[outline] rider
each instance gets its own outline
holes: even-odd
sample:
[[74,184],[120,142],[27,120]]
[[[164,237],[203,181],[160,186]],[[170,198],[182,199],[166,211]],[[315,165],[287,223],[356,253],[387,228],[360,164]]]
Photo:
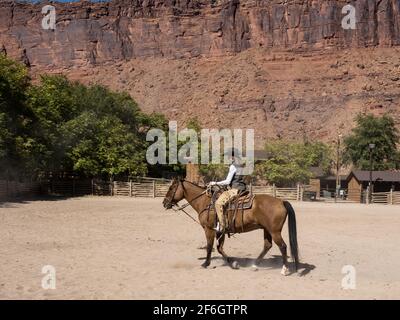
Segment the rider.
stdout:
[[233,200],[238,196],[239,192],[246,190],[246,185],[243,179],[243,175],[241,175],[243,166],[239,155],[236,149],[232,149],[232,161],[230,165],[228,174],[225,180],[217,182],[212,181],[209,185],[229,186],[228,190],[223,192],[219,197],[215,203],[215,208],[217,213],[218,219],[217,226],[215,230],[220,232],[224,232],[225,230],[224,211],[224,207],[229,201]]

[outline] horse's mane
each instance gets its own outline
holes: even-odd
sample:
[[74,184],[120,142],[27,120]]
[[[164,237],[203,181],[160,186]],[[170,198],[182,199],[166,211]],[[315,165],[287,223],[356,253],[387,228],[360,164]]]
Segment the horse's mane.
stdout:
[[183,182],[187,182],[195,186],[204,190],[206,189],[206,186],[202,186],[190,181],[185,179],[181,179],[180,181]]

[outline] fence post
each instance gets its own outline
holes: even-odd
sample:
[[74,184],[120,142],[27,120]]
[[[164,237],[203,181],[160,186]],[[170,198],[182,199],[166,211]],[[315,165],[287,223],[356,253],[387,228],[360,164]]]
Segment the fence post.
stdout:
[[304,189],[305,189],[304,185],[299,185],[299,193],[300,201],[304,201]]
[[94,179],[91,179],[91,187],[92,197],[94,194]]
[[370,188],[371,187],[367,186],[366,193],[366,204],[371,204],[369,203],[373,201],[369,201],[372,200],[372,194],[370,194]]
[[130,178],[129,183],[129,194],[131,198],[132,196],[132,181]]
[[301,196],[300,195],[300,185],[301,184],[297,183],[296,198],[297,201],[300,201]]
[[393,188],[390,189],[389,200],[389,204],[393,205]]
[[153,193],[153,197],[154,199],[156,195],[155,180],[152,181]]
[[276,197],[276,187],[274,182],[273,187],[273,197]]

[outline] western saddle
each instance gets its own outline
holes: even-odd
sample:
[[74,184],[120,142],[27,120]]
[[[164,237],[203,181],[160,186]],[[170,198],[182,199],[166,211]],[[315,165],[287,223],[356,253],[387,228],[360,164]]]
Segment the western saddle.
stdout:
[[[232,233],[236,233],[241,231],[243,232],[244,211],[252,208],[253,202],[255,196],[250,190],[246,190],[239,193],[237,197],[234,200],[227,203],[224,212],[225,223],[228,236]],[[215,200],[217,199],[217,195],[214,196]],[[248,184],[247,180],[245,184]]]

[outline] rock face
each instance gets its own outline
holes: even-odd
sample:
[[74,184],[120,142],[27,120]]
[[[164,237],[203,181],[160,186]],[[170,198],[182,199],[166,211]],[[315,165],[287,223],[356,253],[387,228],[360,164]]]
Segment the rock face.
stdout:
[[[56,30],[45,30],[40,26],[44,15],[41,11],[45,3],[35,4],[23,4],[12,1],[0,0],[0,48],[11,56],[21,59],[32,66],[44,66],[67,67],[94,64],[145,57],[187,58],[200,56],[212,57],[241,52],[247,49],[259,47],[302,50],[332,48],[347,48],[371,46],[390,46],[400,44],[400,0],[387,0],[330,1],[324,0],[242,0],[221,1],[215,0],[118,0],[105,3],[80,2],[76,3],[52,3],[56,10]],[[343,18],[342,7],[350,2],[356,9],[356,30],[344,30],[340,24]]]
[[[56,3],[56,30],[42,29],[42,8],[45,4],[24,4],[0,0],[0,51],[29,65],[33,77],[41,73],[65,73],[69,78],[86,83],[98,83],[112,88],[129,92],[146,112],[161,112],[172,120],[177,120],[181,129],[190,118],[197,117],[204,128],[255,128],[256,146],[261,147],[266,140],[272,138],[302,139],[332,141],[339,132],[345,134],[352,129],[354,116],[361,112],[369,112],[380,115],[388,111],[400,125],[400,0],[359,0],[355,1],[297,0],[220,1],[216,0],[117,0],[105,3]],[[342,7],[349,3],[356,8],[356,29],[342,29]]]

